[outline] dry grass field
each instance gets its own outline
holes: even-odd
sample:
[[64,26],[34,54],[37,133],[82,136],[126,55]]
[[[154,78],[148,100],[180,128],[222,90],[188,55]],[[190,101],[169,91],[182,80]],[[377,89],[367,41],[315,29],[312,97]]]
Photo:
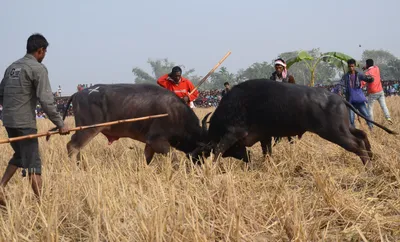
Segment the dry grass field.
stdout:
[[[217,164],[211,164],[211,157],[203,166],[195,167],[180,153],[181,163],[171,163],[171,158],[157,155],[151,165],[145,165],[142,144],[129,139],[122,139],[109,146],[104,135],[98,135],[83,151],[87,169],[81,169],[67,159],[66,146],[70,136],[53,136],[49,143],[40,137],[40,148],[43,161],[43,175],[44,191],[41,206],[37,203],[27,179],[22,177],[20,169],[6,188],[7,206],[0,214],[0,241],[400,241],[400,138],[388,134],[376,127],[372,133],[368,132],[373,152],[377,155],[372,172],[365,172],[360,159],[355,155],[308,132],[292,146],[284,139],[274,147],[273,158],[264,160],[261,153],[261,146],[257,144],[251,148],[255,161],[248,165],[235,159],[223,159]],[[395,123],[389,128],[400,131],[400,97],[391,97],[386,99]],[[2,174],[13,151],[8,143],[0,147],[0,171]],[[375,104],[375,120],[386,125],[380,106]],[[38,120],[39,133],[54,126],[47,120]],[[195,109],[201,119],[209,110]],[[6,138],[5,128],[0,128],[0,138]],[[364,120],[361,129],[368,130]],[[73,119],[68,119],[69,124],[73,125]]]

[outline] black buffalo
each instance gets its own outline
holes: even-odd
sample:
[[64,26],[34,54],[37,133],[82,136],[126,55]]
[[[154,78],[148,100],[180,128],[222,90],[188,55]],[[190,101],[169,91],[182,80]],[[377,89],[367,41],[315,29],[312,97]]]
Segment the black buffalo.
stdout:
[[[124,119],[128,119],[160,114],[168,114],[168,116],[164,117],[128,123],[123,123],[111,126],[87,129],[78,131],[72,135],[71,139],[67,145],[69,157],[80,154],[78,152],[100,132],[106,136],[110,144],[119,138],[126,137],[146,143],[144,151],[147,163],[150,163],[155,153],[167,154],[172,146],[173,147],[188,154],[194,150],[202,139],[204,133],[198,118],[191,108],[181,99],[172,92],[156,85],[146,84],[111,84],[109,85],[99,84],[83,90],[72,95],[68,102],[67,107],[72,103],[76,126],[84,126]],[[66,109],[63,119],[65,119],[67,113]]]
[[[249,161],[246,147],[250,147],[261,141],[264,155],[272,153],[271,143],[272,137],[280,137],[301,136],[307,131],[312,132],[327,140],[337,144],[345,149],[358,155],[364,164],[372,157],[371,146],[364,131],[350,127],[348,107],[361,117],[367,119],[350,104],[340,96],[323,89],[285,83],[280,83],[266,79],[247,80],[235,86],[222,100],[210,119],[208,133],[208,139],[209,145],[200,147],[193,152],[193,156],[197,156],[203,153],[207,156],[213,148],[216,159],[221,153],[223,157],[232,157]],[[370,121],[392,135],[397,133],[375,122]],[[202,120],[204,121],[209,117],[210,113]]]

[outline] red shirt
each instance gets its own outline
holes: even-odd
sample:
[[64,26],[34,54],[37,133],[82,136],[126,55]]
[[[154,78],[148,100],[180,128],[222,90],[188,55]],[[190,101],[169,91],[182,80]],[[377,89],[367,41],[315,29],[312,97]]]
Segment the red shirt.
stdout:
[[368,83],[362,82],[362,86],[367,85],[367,91],[370,95],[371,94],[377,93],[383,91],[382,85],[380,77],[380,71],[378,66],[371,66],[373,67],[369,67],[365,74],[368,75],[372,76],[374,79],[375,80],[371,83]]
[[[157,84],[175,93],[178,97],[182,98],[189,95],[190,92],[195,88],[194,86],[189,79],[182,77],[181,78],[180,82],[177,84],[173,83],[173,81],[169,78],[168,74],[166,74],[162,76],[157,80]],[[198,96],[199,94],[197,90],[197,88],[189,98],[190,102],[195,100]]]

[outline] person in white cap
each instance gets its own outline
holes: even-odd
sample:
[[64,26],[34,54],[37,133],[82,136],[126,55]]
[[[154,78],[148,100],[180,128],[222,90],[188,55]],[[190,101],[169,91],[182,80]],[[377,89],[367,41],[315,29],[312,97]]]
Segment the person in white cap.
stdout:
[[[289,74],[287,71],[286,66],[286,62],[281,58],[279,58],[274,61],[275,70],[269,79],[279,82],[291,83],[295,84],[295,81],[293,75]],[[275,144],[276,143],[278,143],[281,139],[281,137],[274,137]],[[292,137],[289,136],[288,139],[289,142],[292,142]]]
[[294,83],[295,85],[295,81],[293,75],[289,74],[287,71],[286,66],[286,62],[281,58],[279,58],[274,61],[275,72],[273,72],[270,78],[270,79],[275,81],[289,83]]

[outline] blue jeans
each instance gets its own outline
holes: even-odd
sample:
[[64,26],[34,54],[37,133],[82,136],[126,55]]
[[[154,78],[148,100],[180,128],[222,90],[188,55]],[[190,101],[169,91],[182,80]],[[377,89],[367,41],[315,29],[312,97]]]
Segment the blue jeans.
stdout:
[[[369,111],[365,103],[352,103],[353,106],[362,114],[366,117],[370,119]],[[350,123],[353,128],[355,128],[355,122],[354,124],[355,119],[355,115],[353,111],[352,110],[348,110],[350,111]],[[371,129],[373,128],[373,124],[370,122],[366,121],[369,128]]]

